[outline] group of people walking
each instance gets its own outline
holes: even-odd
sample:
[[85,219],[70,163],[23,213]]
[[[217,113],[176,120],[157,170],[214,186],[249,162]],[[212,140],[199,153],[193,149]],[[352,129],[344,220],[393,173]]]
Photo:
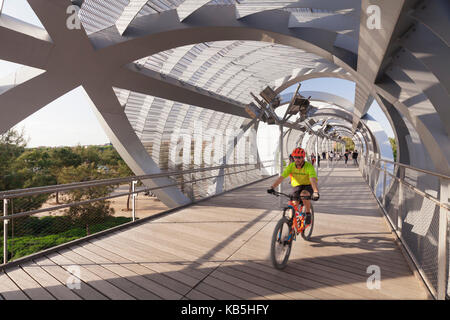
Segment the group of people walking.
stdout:
[[347,167],[348,158],[351,156],[353,160],[353,164],[356,166],[358,166],[358,152],[356,149],[352,152],[348,150],[347,149],[344,155],[345,159],[345,167]]
[[318,163],[318,167],[320,167],[320,163],[321,159],[326,159],[330,161],[331,162],[336,161],[340,161],[343,157],[345,161],[345,167],[347,167],[347,165],[349,158],[353,158],[353,164],[358,167],[358,151],[356,150],[353,151],[347,150],[342,154],[341,152],[335,152],[331,151],[327,152],[322,152],[322,155],[318,154],[316,157],[315,153],[310,154],[310,159],[311,164],[315,165],[316,160]]

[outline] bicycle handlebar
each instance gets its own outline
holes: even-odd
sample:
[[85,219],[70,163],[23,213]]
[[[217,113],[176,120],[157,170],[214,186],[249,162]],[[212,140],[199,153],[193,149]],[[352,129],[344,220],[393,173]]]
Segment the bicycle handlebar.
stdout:
[[[291,201],[294,200],[294,196],[292,195],[287,194],[279,192],[278,192],[274,190],[273,195],[278,196],[282,195],[290,199]],[[296,199],[308,200],[312,200],[314,201],[311,196],[300,196],[297,198],[296,196]]]

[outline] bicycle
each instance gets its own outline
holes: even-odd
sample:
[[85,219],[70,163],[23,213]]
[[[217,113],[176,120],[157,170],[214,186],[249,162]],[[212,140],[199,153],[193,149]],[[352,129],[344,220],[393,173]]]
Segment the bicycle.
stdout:
[[302,200],[312,200],[311,196],[300,196],[299,203],[297,207],[293,204],[294,196],[274,191],[272,194],[276,196],[282,195],[289,198],[290,200],[287,207],[283,208],[283,215],[276,225],[273,233],[271,245],[271,255],[270,253],[272,263],[276,269],[285,269],[291,250],[292,242],[296,240],[297,235],[300,234],[304,240],[309,241],[311,237],[314,225],[314,210],[311,204],[311,223],[308,225],[305,224],[305,220],[306,216],[305,207]]

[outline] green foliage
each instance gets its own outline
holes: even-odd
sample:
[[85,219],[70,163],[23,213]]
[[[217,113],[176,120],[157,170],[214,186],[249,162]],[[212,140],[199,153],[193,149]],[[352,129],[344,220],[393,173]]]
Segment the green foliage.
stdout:
[[397,161],[397,147],[396,142],[394,138],[389,138],[389,141],[391,145],[393,153],[394,161]]
[[7,190],[15,189],[20,187],[22,182],[23,178],[20,173],[17,172],[12,169],[13,161],[17,158],[23,153],[25,149],[26,143],[23,132],[21,133],[11,130],[1,135],[0,136],[0,191]]
[[124,162],[113,146],[107,146],[101,148],[99,154],[100,162],[104,165],[111,166],[115,166],[119,165],[120,162],[124,164],[126,164]]
[[73,148],[65,147],[60,147],[62,148],[57,148],[51,149],[49,153],[52,160],[52,164],[55,169],[58,170],[62,167],[67,167],[72,166],[76,167],[82,163],[82,159],[80,154],[75,153],[72,149]]
[[345,142],[345,149],[351,151],[353,151],[355,149],[355,145],[352,139],[348,137],[343,137],[343,139]]
[[15,218],[11,223],[13,224],[14,232],[14,237],[29,236],[39,236],[55,234],[61,232],[66,231],[74,227],[74,225],[69,217],[63,216],[47,216],[39,218],[38,217],[28,216],[29,217]]
[[25,151],[17,158],[15,160],[11,167],[14,172],[20,173],[23,179],[21,188],[26,188],[50,185],[56,184],[56,179],[52,172],[52,167],[53,165],[52,160],[46,149],[31,149]]
[[[85,228],[81,227],[74,227],[66,217],[49,217],[37,218],[33,217],[25,220],[24,227],[19,235],[15,230],[15,236],[13,240],[8,240],[9,256],[9,260],[16,259],[25,256],[77,239],[87,236]],[[125,223],[131,221],[131,218],[123,217],[110,217],[103,222],[92,225],[90,229],[91,233],[96,233]],[[3,261],[3,251],[0,249],[0,261]]]
[[124,161],[120,159],[117,163],[116,171],[118,177],[124,177],[133,176],[134,174],[133,172]]
[[[20,189],[59,184],[128,176],[134,174],[111,145],[103,146],[44,148],[36,148],[26,149],[26,140],[23,132],[11,130],[0,136],[0,191],[7,190]],[[92,203],[70,208],[67,212],[68,218],[72,223],[82,226],[89,232],[89,226],[104,220],[114,212],[107,201],[97,201]],[[113,186],[104,187],[87,188],[64,193],[65,201],[70,202],[89,200],[106,196],[112,191]],[[49,194],[45,194],[29,197],[12,199],[10,207],[10,213],[14,213],[38,209],[48,200]],[[33,220],[17,220],[16,232],[20,232],[20,227],[28,231],[24,235],[35,234],[32,225],[38,223]],[[57,193],[56,198],[59,204],[59,197]],[[2,212],[3,206],[0,206],[0,212]]]
[[[66,214],[73,222],[86,226],[87,233],[89,234],[89,225],[103,220],[114,213],[114,209],[110,207],[109,201],[102,200],[75,206],[73,206],[66,210]],[[102,178],[103,174],[95,168],[94,164],[84,163],[77,167],[66,167],[62,169],[58,176],[59,183],[80,182],[94,180],[98,180]],[[110,194],[113,190],[113,186],[101,186],[97,187],[93,187],[71,190],[65,193],[68,203],[84,201],[104,197]]]
[[98,147],[94,146],[90,146],[84,147],[79,146],[74,148],[74,152],[80,156],[83,162],[85,162],[91,164],[100,164],[100,159]]

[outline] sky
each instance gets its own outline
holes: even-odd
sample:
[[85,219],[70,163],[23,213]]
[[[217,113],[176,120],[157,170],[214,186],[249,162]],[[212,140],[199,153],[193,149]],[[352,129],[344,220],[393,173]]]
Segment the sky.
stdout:
[[[25,135],[28,139],[27,147],[52,146],[100,145],[110,142],[100,125],[95,115],[82,87],[78,87],[48,105],[17,124],[14,128],[19,130],[24,129]],[[42,27],[41,23],[31,8],[25,0],[5,0],[2,12],[8,15],[32,24]],[[0,60],[0,78],[15,71],[20,65]]]
[[[17,124],[14,128],[19,130],[23,129],[28,140],[27,147],[93,145],[109,143],[108,138],[99,124],[87,99],[83,87],[78,87]],[[350,81],[332,78],[322,78],[318,79],[312,79],[302,82],[301,91],[326,91],[343,97],[354,103],[355,84]],[[2,12],[8,15],[35,25],[42,27],[41,23],[25,0],[4,0]],[[378,121],[385,130],[388,136],[393,137],[394,135],[387,119],[376,102],[374,102],[368,112]],[[20,65],[0,60],[0,78],[14,72]],[[295,91],[297,84],[285,90],[288,91]]]
[[[351,81],[335,78],[318,78],[314,79],[310,79],[302,82],[299,92],[306,91],[323,91],[340,96],[354,103],[355,93],[355,83]],[[388,137],[395,137],[391,127],[391,126],[384,113],[377,102],[374,100],[367,113],[372,116],[379,123],[386,133]],[[286,92],[295,92],[297,85],[297,83],[283,91]]]

